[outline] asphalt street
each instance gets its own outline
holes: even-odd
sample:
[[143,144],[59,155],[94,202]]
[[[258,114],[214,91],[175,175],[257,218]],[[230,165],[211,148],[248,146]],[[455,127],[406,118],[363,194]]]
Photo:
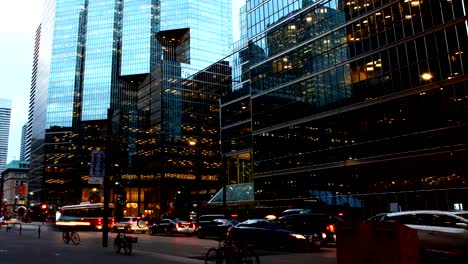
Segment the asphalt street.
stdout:
[[[132,255],[116,254],[113,249],[113,243],[114,233],[109,233],[108,248],[103,248],[102,243],[102,234],[98,232],[80,232],[81,240],[79,245],[65,244],[61,237],[61,232],[57,232],[51,226],[38,223],[21,225],[21,234],[18,226],[8,232],[4,225],[0,230],[0,264],[14,263],[55,264],[78,264],[111,263],[115,264],[126,263],[184,263],[204,263],[204,255],[208,248],[216,246],[218,242],[207,239],[199,239],[195,237],[181,237],[151,236],[147,234],[137,234],[139,241],[134,246]],[[336,251],[332,248],[324,248],[320,252],[304,253],[291,253],[258,251],[261,264],[286,263],[303,263],[336,264]]]

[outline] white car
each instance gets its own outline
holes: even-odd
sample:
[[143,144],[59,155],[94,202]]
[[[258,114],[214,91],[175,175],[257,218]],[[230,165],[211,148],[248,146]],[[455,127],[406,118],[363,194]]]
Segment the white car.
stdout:
[[133,232],[138,232],[145,233],[148,231],[148,227],[146,222],[142,219],[138,217],[123,217],[120,221],[114,224],[113,229],[116,232],[122,232],[122,231],[126,233]]
[[468,259],[468,211],[449,211],[427,210],[416,210],[391,213],[385,213],[369,218],[367,222],[380,221],[397,221],[417,231],[420,247],[423,252],[433,255],[435,254],[455,257],[464,259]]

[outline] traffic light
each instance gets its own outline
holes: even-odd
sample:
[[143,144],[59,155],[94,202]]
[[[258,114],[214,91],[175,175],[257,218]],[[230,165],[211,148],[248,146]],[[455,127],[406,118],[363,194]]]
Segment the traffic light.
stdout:
[[126,207],[126,193],[124,192],[117,194],[117,204],[124,207],[125,205]]
[[48,205],[46,204],[42,204],[40,208],[42,208],[40,209],[44,211],[48,209]]

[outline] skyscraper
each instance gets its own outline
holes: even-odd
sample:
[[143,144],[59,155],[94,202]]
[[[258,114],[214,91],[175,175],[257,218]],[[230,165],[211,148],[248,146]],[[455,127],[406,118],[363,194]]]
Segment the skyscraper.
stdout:
[[10,124],[11,112],[11,100],[5,99],[1,99],[0,97],[0,173],[4,168],[7,162],[8,153],[9,137]]
[[370,216],[379,212],[414,209],[456,209],[468,204],[467,136],[468,75],[467,68],[468,36],[467,1],[453,0],[429,1],[396,0],[320,1],[294,0],[248,0],[246,7],[246,45],[239,55],[243,68],[238,72],[242,86],[222,103],[222,147],[228,159],[229,179],[241,183],[243,168],[248,167],[254,179],[255,205],[259,208],[297,207],[318,210],[342,210],[348,206],[362,216]]
[[20,160],[22,161],[26,161],[26,157],[28,156],[27,151],[27,127],[28,127],[27,123],[23,125],[22,128],[20,147]]
[[[208,0],[191,1],[187,0],[107,0],[99,1],[77,0],[46,0],[42,20],[36,43],[38,47],[37,68],[33,67],[35,77],[32,84],[34,88],[31,116],[31,178],[43,180],[40,188],[48,192],[42,197],[52,204],[68,204],[86,200],[90,188],[88,184],[90,153],[94,150],[105,150],[110,134],[118,130],[118,143],[106,157],[113,160],[111,170],[115,177],[129,179],[129,185],[136,187],[127,191],[129,199],[138,204],[138,213],[142,213],[140,197],[146,191],[150,197],[151,190],[140,190],[137,179],[141,178],[134,166],[140,111],[137,106],[139,85],[162,65],[179,65],[170,72],[160,73],[159,78],[169,81],[165,76],[186,77],[220,59],[229,53],[232,42],[231,9],[231,0],[212,1]],[[163,43],[171,43],[177,50],[178,57],[164,57],[164,51],[171,48]]]

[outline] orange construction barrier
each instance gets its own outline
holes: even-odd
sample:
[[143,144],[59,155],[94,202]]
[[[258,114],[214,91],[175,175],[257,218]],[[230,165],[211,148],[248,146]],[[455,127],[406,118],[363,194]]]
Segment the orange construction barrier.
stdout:
[[336,242],[337,264],[360,263],[365,263],[363,242],[362,240],[367,240],[367,229],[365,223],[357,222],[346,221],[337,225],[336,236]]
[[420,264],[419,247],[419,243],[417,231],[397,222],[378,222],[366,224],[361,222],[345,222],[337,227],[337,264]]

